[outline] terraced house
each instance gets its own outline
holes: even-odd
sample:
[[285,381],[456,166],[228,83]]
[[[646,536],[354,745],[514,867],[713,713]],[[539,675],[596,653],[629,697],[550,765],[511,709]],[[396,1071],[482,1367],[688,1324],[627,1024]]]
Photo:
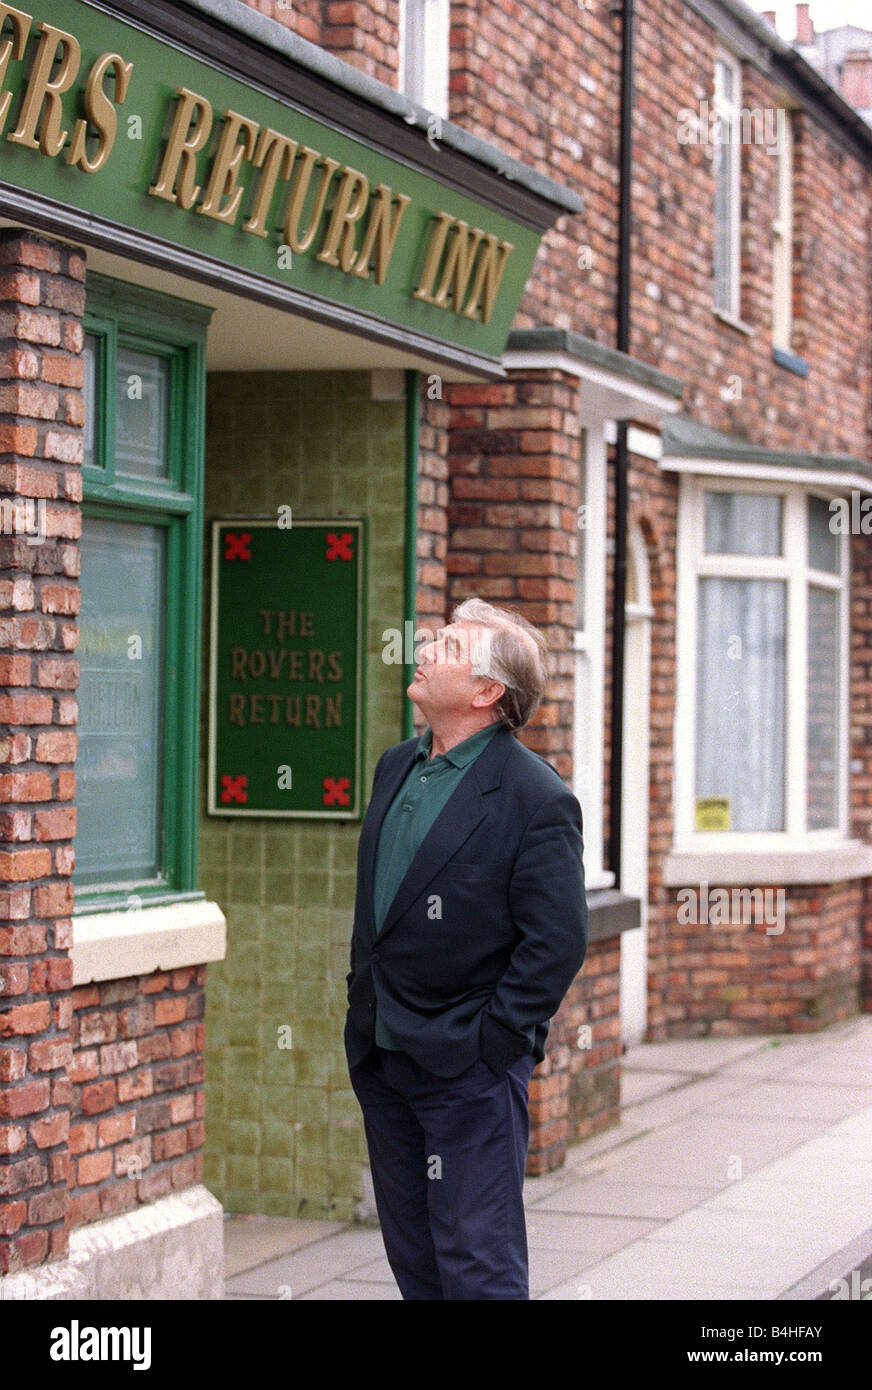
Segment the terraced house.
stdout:
[[546,632],[553,657],[550,696],[522,737],[571,783],[583,806],[591,946],[531,1084],[531,1174],[559,1167],[569,1144],[617,1121],[623,1043],[687,1035],[815,1030],[870,1005],[872,846],[872,557],[862,504],[872,491],[872,128],[802,55],[740,0],[452,5],[442,1],[53,0],[50,8],[0,6],[0,718],[0,1298],[221,1296],[222,1211],[349,1218],[370,1208],[361,1121],[341,1042],[359,827],[379,753],[414,731],[407,686],[417,645],[468,594],[515,606]]

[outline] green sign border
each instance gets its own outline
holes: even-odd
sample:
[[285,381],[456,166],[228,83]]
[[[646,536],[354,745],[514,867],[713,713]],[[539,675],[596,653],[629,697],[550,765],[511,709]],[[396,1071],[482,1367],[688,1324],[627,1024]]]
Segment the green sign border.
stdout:
[[354,747],[355,794],[353,805],[332,810],[269,810],[224,806],[217,803],[217,664],[220,615],[219,609],[220,539],[221,528],[228,525],[243,525],[248,529],[277,527],[277,517],[230,515],[210,518],[211,530],[209,680],[209,723],[207,765],[206,814],[213,817],[260,819],[305,819],[355,821],[362,819],[364,719],[367,611],[366,585],[368,544],[368,519],[364,516],[294,516],[289,531],[306,526],[334,526],[358,531],[356,657]]

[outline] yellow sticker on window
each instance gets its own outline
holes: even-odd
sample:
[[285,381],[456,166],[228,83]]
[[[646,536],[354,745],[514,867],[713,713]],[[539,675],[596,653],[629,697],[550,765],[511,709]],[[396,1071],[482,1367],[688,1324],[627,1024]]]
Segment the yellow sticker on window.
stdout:
[[728,797],[714,797],[712,798],[697,798],[695,809],[696,831],[728,831],[730,827],[730,802]]

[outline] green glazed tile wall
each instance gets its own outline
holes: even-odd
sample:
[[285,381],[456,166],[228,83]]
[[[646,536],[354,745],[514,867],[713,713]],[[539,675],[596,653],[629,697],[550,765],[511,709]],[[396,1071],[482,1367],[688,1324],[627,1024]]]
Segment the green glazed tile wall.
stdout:
[[[402,670],[381,660],[383,629],[403,625],[404,404],[370,400],[370,372],[257,373],[210,373],[207,396],[205,579],[199,885],[226,913],[228,942],[226,960],[208,966],[206,998],[206,1145],[204,1181],[228,1211],[348,1220],[362,1195],[362,1169],[367,1160],[359,1107],[350,1086],[342,1040],[359,825],[212,819],[205,815],[208,673],[209,521],[226,514],[276,514],[280,505],[291,505],[295,515],[366,515],[369,529],[364,777],[366,797],[379,753],[401,738]],[[279,1048],[280,1029],[291,1029],[291,1049]]]

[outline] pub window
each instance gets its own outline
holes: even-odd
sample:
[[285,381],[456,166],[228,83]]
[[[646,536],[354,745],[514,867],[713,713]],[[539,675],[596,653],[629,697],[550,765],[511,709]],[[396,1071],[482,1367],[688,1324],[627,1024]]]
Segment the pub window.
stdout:
[[720,832],[738,849],[743,837],[784,837],[792,843],[819,833],[833,837],[847,835],[847,764],[848,554],[846,537],[832,530],[830,501],[800,486],[692,478],[683,481],[679,575],[679,674],[687,683],[679,695],[677,745],[693,754],[676,761],[678,820],[682,836],[712,843]]
[[202,481],[206,309],[96,275],[88,275],[84,352],[85,421],[81,555],[80,669],[76,793],[77,815],[75,886],[78,910],[160,901],[195,891],[202,535]]

